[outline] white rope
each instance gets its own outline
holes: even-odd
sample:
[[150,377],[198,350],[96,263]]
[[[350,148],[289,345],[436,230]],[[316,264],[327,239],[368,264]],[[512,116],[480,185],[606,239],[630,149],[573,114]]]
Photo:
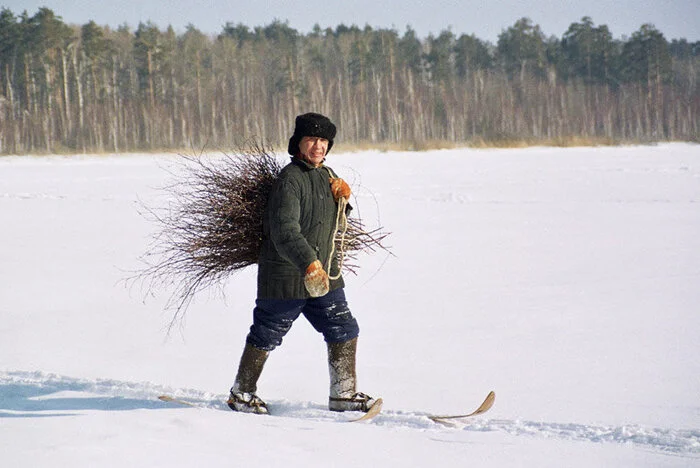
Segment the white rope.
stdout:
[[[334,231],[330,253],[326,266],[326,270],[330,280],[336,280],[340,278],[342,274],[342,268],[345,252],[345,243],[347,228],[347,224],[346,207],[348,203],[347,199],[345,197],[341,197],[338,201],[338,211],[337,211]],[[331,275],[331,270],[332,260],[335,253],[335,248],[336,242],[338,239],[339,231],[340,229],[340,237],[338,270],[337,275]]]

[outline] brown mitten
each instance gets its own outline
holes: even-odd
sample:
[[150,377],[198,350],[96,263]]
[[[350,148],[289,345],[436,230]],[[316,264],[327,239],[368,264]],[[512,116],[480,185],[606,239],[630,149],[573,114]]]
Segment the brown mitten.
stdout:
[[341,178],[330,178],[331,191],[334,197],[335,201],[337,201],[341,198],[348,200],[351,194],[351,190],[349,185]]
[[319,297],[323,296],[329,292],[329,279],[327,274],[324,270],[320,261],[316,260],[307,267],[304,279],[304,283],[307,290],[312,297]]

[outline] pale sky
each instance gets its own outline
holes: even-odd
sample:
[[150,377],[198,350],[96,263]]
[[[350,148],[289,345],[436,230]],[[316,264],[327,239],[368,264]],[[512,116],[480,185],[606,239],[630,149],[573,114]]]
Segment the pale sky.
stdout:
[[396,29],[401,35],[410,25],[422,39],[432,33],[436,35],[448,28],[455,34],[475,34],[478,38],[495,43],[499,34],[522,17],[527,17],[540,26],[546,36],[554,35],[561,38],[571,23],[578,22],[585,16],[590,16],[596,25],[607,25],[615,38],[628,37],[643,24],[652,22],[669,40],[683,38],[693,41],[700,41],[700,0],[532,0],[528,1],[508,0],[302,0],[258,0],[172,0],[166,1],[144,0],[0,0],[0,7],[7,7],[17,15],[26,10],[31,17],[42,5],[50,8],[67,23],[82,25],[93,19],[97,24],[113,27],[127,23],[134,30],[140,22],[151,21],[163,29],[171,24],[179,34],[190,23],[205,33],[218,34],[226,22],[241,23],[251,27],[267,25],[275,20],[285,21],[301,33],[308,33],[317,22],[323,29],[341,24]]

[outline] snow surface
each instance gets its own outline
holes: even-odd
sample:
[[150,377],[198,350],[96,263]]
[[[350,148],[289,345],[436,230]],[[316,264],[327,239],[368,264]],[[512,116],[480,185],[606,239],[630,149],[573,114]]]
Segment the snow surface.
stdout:
[[[323,339],[301,318],[280,347],[271,356],[258,388],[276,416],[240,415],[226,410],[222,402],[231,383],[250,323],[256,277],[252,269],[233,276],[221,290],[200,296],[188,311],[183,325],[166,335],[171,312],[163,310],[167,292],[147,297],[142,287],[125,281],[137,268],[155,227],[141,212],[143,206],[166,206],[168,199],[160,188],[170,180],[173,155],[131,155],[0,158],[0,465],[10,467],[312,466],[661,467],[700,467],[700,145],[666,144],[646,147],[490,150],[330,154],[329,164],[355,188],[355,204],[368,225],[379,223],[392,233],[387,242],[396,256],[381,253],[363,258],[359,275],[346,277],[349,302],[362,327],[358,360],[361,391],[385,398],[384,412],[369,423],[346,424],[352,415],[325,411],[328,380]],[[451,428],[430,422],[427,413],[471,412],[493,388],[497,402],[489,413]],[[190,400],[204,410],[160,402],[162,392]]]

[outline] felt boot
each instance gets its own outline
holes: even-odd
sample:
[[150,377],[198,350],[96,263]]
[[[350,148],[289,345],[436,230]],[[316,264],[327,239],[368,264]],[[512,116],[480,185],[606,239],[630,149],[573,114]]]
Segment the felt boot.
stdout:
[[328,356],[330,379],[330,385],[329,408],[332,411],[358,411],[367,412],[375,402],[373,398],[365,394],[356,391],[356,359],[357,337],[348,341],[339,343],[328,343]]
[[267,404],[256,395],[257,383],[270,351],[261,350],[247,343],[243,352],[234,384],[230,391],[230,395],[227,402],[228,406],[235,411],[260,414],[268,414]]

